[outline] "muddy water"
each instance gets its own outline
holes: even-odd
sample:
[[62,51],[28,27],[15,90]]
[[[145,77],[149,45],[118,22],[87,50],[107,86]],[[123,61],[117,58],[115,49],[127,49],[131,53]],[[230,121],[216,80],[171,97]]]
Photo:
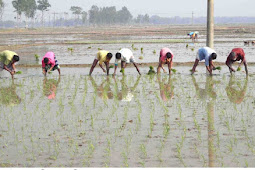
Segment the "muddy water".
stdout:
[[115,79],[111,76],[107,78],[98,67],[91,77],[86,76],[90,68],[68,68],[62,69],[63,75],[59,78],[56,71],[46,79],[41,75],[41,70],[36,68],[32,69],[22,69],[23,75],[17,75],[13,85],[6,73],[2,72],[0,81],[1,87],[0,91],[1,95],[0,111],[0,166],[27,167],[144,167],[254,167],[255,158],[254,151],[255,144],[254,113],[254,72],[251,68],[252,75],[246,80],[244,73],[238,72],[234,77],[230,77],[225,66],[221,72],[215,70],[213,78],[204,75],[205,68],[200,66],[194,77],[189,75],[189,67],[176,67],[177,73],[170,77],[165,74],[158,76],[146,76],[147,68],[141,68],[142,76],[138,76],[134,68],[127,68],[124,77],[119,72]]

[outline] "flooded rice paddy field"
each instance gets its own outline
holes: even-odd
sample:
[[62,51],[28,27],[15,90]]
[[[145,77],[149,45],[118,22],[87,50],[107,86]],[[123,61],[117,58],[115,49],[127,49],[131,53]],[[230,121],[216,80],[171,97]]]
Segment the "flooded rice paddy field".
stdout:
[[213,77],[206,76],[204,66],[198,66],[198,72],[193,76],[189,75],[189,67],[174,67],[178,72],[170,77],[166,74],[147,76],[148,68],[141,68],[142,76],[137,75],[135,68],[127,68],[123,77],[119,72],[115,78],[111,76],[107,78],[97,66],[92,76],[87,76],[90,68],[62,68],[62,75],[59,79],[56,71],[45,79],[41,74],[41,69],[37,68],[28,69],[22,68],[23,74],[15,76],[14,83],[8,78],[8,74],[3,72],[0,81],[1,88],[0,109],[0,167],[7,167],[187,167],[255,167],[255,145],[254,112],[255,104],[253,84],[255,80],[254,69],[250,68],[252,74],[247,78],[242,71],[231,77],[224,66],[221,71],[215,71]]
[[[249,74],[248,80],[242,70],[231,77],[226,66],[222,66],[222,71],[214,71],[214,77],[206,77],[204,63],[199,65],[194,76],[190,75],[191,64],[173,67],[178,71],[170,77],[166,74],[148,76],[149,64],[158,62],[159,52],[162,47],[170,47],[174,53],[174,62],[193,62],[198,48],[205,46],[205,27],[184,27],[180,26],[162,27],[109,28],[79,28],[24,30],[0,30],[1,39],[0,50],[15,50],[21,57],[21,62],[15,67],[23,73],[15,76],[13,83],[8,72],[4,71],[0,73],[0,167],[255,167],[255,144],[254,113],[255,103],[254,94],[255,70],[253,64],[248,65]],[[132,49],[138,63],[150,63],[140,69],[143,76],[138,76],[135,68],[131,67],[126,68],[124,77],[118,70],[116,77],[106,76],[98,66],[94,70],[92,77],[88,76],[90,67],[62,67],[60,79],[56,71],[44,78],[39,62],[35,60],[34,54],[40,55],[40,60],[47,51],[54,51],[60,64],[91,64],[99,48],[108,50],[114,53],[124,47]],[[248,62],[253,63],[254,46],[244,46],[243,40],[254,40],[255,26],[249,26],[220,26],[216,29],[215,38],[215,49],[218,53],[217,62],[224,63],[228,54],[234,47],[244,47]],[[187,32],[197,30],[201,33],[198,43],[193,44],[186,36]],[[22,67],[27,64],[39,64],[32,68]],[[73,47],[73,52],[67,50]],[[143,60],[137,59],[143,55]],[[114,73],[112,68],[110,74]]]
[[[144,63],[158,62],[159,53],[161,48],[168,47],[174,52],[174,62],[185,62],[194,61],[198,48],[206,46],[206,30],[205,26],[201,25],[199,26],[148,26],[144,27],[140,26],[128,27],[110,27],[104,28],[100,27],[96,28],[91,27],[77,28],[52,28],[25,30],[26,29],[10,30],[6,30],[0,31],[0,36],[2,40],[0,44],[0,50],[10,49],[17,52],[22,58],[19,64],[35,64],[39,63],[35,59],[35,54],[40,55],[40,61],[47,51],[54,51],[61,65],[62,64],[88,64],[92,63],[99,48],[100,49],[108,50],[114,54],[122,48],[130,48],[134,53],[137,62]],[[216,26],[215,33],[215,49],[218,54],[217,62],[225,62],[228,55],[233,48],[239,47],[244,48],[248,62],[255,62],[255,58],[253,57],[254,45],[244,46],[243,40],[255,40],[255,25],[223,25],[221,26]],[[200,32],[198,41],[194,44],[191,41],[186,33],[196,30]],[[114,59],[110,62],[114,64]],[[72,52],[67,49],[73,49]],[[142,57],[144,59],[138,59]]]

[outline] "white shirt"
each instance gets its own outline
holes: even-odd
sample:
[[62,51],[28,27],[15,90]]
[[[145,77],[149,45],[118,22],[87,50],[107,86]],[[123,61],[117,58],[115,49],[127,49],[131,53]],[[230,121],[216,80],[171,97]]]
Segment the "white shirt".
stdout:
[[115,62],[116,66],[118,64],[119,60],[123,61],[127,63],[131,63],[129,62],[134,63],[135,62],[134,55],[133,57],[133,53],[130,49],[124,48],[119,51],[119,52],[121,55],[121,59],[116,59]]

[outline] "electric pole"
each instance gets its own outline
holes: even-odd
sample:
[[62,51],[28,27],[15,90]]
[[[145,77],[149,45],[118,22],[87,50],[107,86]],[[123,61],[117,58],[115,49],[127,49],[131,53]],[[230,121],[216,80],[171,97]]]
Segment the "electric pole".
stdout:
[[194,23],[194,11],[192,11],[192,26]]
[[207,46],[211,48],[214,48],[214,0],[208,0],[207,9]]

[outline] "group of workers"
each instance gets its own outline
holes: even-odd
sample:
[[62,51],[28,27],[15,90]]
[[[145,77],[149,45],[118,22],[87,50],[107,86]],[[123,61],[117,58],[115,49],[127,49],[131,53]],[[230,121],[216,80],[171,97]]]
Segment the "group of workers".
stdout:
[[[213,62],[217,57],[216,52],[212,49],[208,47],[203,47],[198,50],[194,65],[191,71],[191,75],[194,73],[199,62],[200,61],[205,60],[205,65],[207,70],[210,75],[212,75],[212,71],[216,69]],[[9,72],[13,79],[13,76],[16,72],[15,63],[18,62],[20,57],[14,52],[6,50],[0,53],[0,71],[5,70]],[[124,48],[115,54],[115,66],[113,75],[115,75],[118,67],[118,63],[121,62],[121,72],[124,72],[124,70],[129,63],[133,63],[138,73],[141,75],[140,71],[136,62],[133,54],[131,50],[126,48]],[[97,51],[97,53],[93,63],[90,70],[89,75],[91,75],[98,62],[103,71],[109,75],[110,61],[114,55],[108,51],[104,50]],[[232,66],[233,63],[237,61],[241,61],[238,68],[239,69],[242,64],[244,64],[246,73],[248,75],[247,63],[245,58],[245,54],[242,48],[234,48],[230,53],[226,60],[226,64],[229,68],[231,74],[236,71]],[[42,71],[45,76],[51,71],[58,70],[60,76],[60,67],[56,58],[55,54],[52,52],[47,52],[42,60]],[[168,48],[164,48],[160,50],[159,62],[157,72],[159,75],[161,68],[165,73],[166,71],[163,66],[164,64],[168,65],[169,74],[171,74],[171,71],[173,63],[173,59],[174,55],[172,51]],[[105,63],[106,70],[102,64]]]

